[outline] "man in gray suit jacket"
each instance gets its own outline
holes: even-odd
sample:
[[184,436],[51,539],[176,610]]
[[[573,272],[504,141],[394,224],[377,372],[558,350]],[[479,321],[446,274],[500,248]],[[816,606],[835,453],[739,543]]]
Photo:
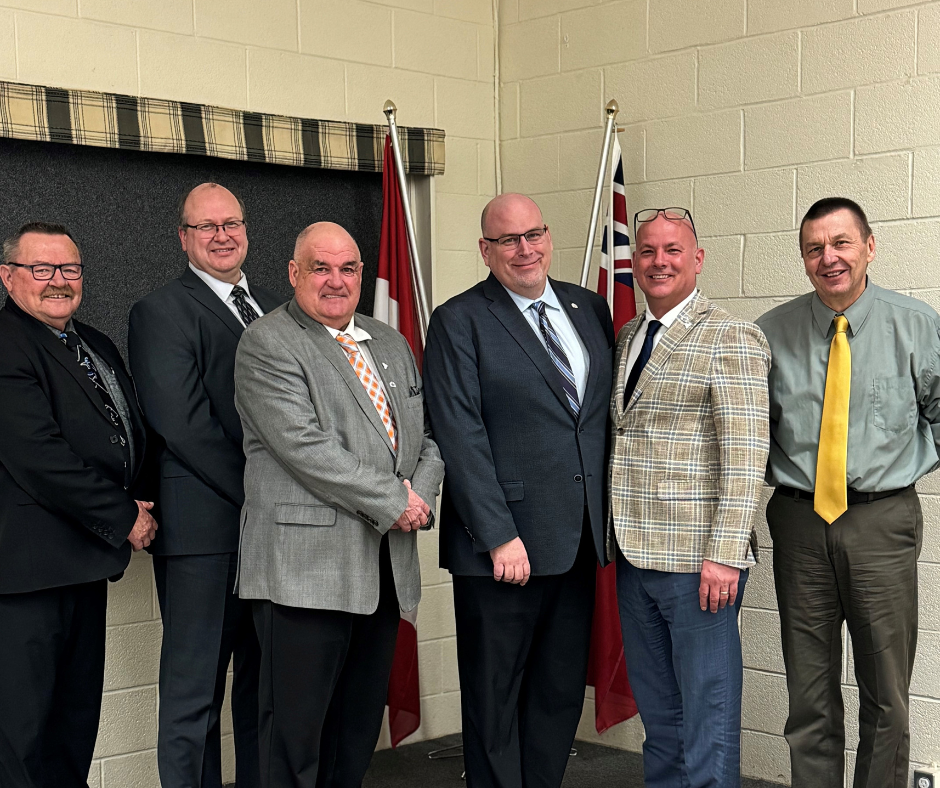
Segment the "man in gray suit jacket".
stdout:
[[397,331],[378,321],[356,314],[363,268],[357,243],[341,226],[323,221],[307,228],[299,235],[288,271],[295,298],[253,323],[243,336],[236,355],[236,405],[244,426],[246,459],[245,492],[240,541],[239,597],[252,600],[262,651],[259,692],[262,788],[333,788],[360,786],[379,735],[398,628],[399,609],[412,610],[421,598],[416,530],[429,524],[445,470],[426,421],[421,379],[407,343]]

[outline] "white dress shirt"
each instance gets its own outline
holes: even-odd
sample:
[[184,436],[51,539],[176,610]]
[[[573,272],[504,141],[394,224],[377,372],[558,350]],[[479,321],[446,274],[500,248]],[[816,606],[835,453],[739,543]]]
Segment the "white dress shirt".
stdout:
[[644,327],[652,320],[658,320],[662,324],[655,334],[653,340],[653,351],[658,344],[662,337],[688,303],[693,299],[698,291],[696,287],[686,298],[660,318],[656,318],[647,306],[644,320],[632,338],[626,364],[626,376],[623,381],[624,386],[639,356],[646,338],[646,331]]
[[[212,291],[222,300],[243,327],[244,323],[235,305],[232,290],[236,285],[222,281],[199,269],[190,262],[189,266],[194,273],[209,286]],[[242,288],[247,294],[247,300],[255,310],[260,317],[264,312],[251,295],[245,275],[242,271],[240,278],[236,284]]]
[[548,349],[539,325],[539,314],[532,305],[536,300],[545,303],[547,317],[556,333],[568,359],[576,384],[579,401],[583,401],[589,369],[589,356],[581,339],[551,286],[550,282],[546,279],[545,288],[541,296],[535,300],[506,289],[508,293],[532,328],[542,346]]

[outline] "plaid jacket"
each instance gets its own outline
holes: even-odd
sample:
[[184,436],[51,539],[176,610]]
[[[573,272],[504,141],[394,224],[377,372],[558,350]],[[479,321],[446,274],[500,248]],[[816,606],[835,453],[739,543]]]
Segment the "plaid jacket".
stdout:
[[767,377],[770,365],[770,348],[758,326],[732,317],[699,293],[682,311],[655,348],[625,409],[623,401],[629,343],[644,321],[642,313],[622,328],[618,338],[611,405],[612,441],[610,464],[611,517],[616,538],[625,557],[637,567],[674,572],[700,572],[703,558],[743,569],[756,561],[757,546],[752,521],[764,476],[769,444]]

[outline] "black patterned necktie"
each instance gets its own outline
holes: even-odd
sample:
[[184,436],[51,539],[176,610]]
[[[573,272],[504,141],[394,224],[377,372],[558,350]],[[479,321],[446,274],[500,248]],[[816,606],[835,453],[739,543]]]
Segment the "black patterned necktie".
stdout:
[[577,416],[580,410],[580,403],[575,378],[569,360],[553,327],[547,315],[544,301],[535,301],[531,304],[539,316],[539,326],[551,359],[561,375],[561,382],[570,406]]
[[85,369],[87,377],[94,387],[104,406],[113,425],[122,431],[125,429],[113,399],[101,379],[95,364],[87,350],[83,346],[80,338],[75,331],[59,332],[59,336],[68,349],[74,352],[78,363]]
[[646,337],[640,353],[629,375],[625,386],[624,395],[624,408],[628,404],[639,378],[649,359],[653,349],[655,336],[660,327],[663,325],[660,321],[652,320],[648,324]]
[[246,327],[259,317],[257,312],[248,300],[247,292],[239,285],[235,285],[231,292],[234,304],[243,322]]

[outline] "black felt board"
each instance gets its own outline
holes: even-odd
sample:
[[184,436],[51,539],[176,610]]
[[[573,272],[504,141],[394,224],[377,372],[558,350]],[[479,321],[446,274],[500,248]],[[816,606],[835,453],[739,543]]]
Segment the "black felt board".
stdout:
[[[0,238],[10,237],[24,222],[40,220],[65,224],[71,229],[81,248],[85,270],[82,304],[76,317],[107,333],[126,354],[127,319],[131,306],[145,294],[180,275],[188,264],[177,235],[177,203],[181,194],[201,182],[213,181],[237,191],[246,203],[250,247],[243,270],[249,281],[291,296],[287,268],[297,234],[311,222],[327,220],[341,223],[358,241],[365,265],[359,311],[371,315],[374,297],[382,207],[381,174],[314,169],[177,154],[152,153],[0,138]],[[7,296],[0,285],[0,302]]]

